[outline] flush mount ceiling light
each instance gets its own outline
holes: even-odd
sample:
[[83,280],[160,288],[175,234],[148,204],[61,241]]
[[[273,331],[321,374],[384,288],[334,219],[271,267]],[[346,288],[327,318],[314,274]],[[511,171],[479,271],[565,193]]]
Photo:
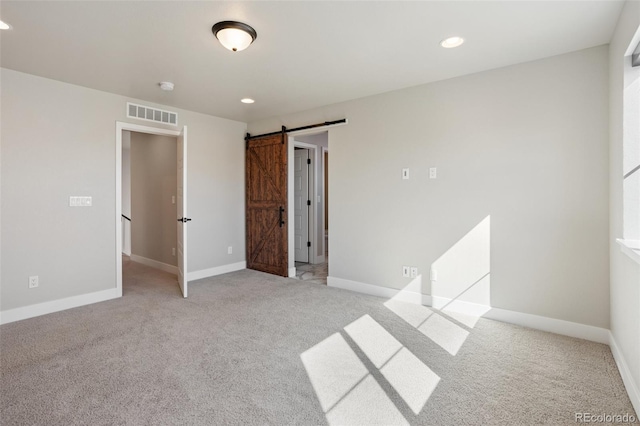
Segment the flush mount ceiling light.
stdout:
[[465,40],[461,37],[455,36],[454,37],[450,37],[442,41],[441,41],[440,45],[444,48],[454,48],[459,46],[463,44]]
[[250,26],[241,22],[231,21],[223,21],[215,24],[212,28],[212,32],[224,47],[232,51],[241,51],[247,48],[257,37],[256,31]]
[[249,98],[245,98],[241,99],[241,102],[247,104],[253,104],[255,101],[253,99]]
[[174,83],[170,82],[163,82],[159,83],[160,88],[164,91],[173,91],[174,87]]
[[0,20],[0,30],[7,30],[11,29],[11,26]]

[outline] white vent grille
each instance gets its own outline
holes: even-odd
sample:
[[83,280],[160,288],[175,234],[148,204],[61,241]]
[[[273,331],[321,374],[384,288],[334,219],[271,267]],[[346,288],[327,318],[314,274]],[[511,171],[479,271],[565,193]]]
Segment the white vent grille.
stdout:
[[127,103],[127,118],[134,118],[149,121],[177,126],[177,113],[158,109],[131,103]]

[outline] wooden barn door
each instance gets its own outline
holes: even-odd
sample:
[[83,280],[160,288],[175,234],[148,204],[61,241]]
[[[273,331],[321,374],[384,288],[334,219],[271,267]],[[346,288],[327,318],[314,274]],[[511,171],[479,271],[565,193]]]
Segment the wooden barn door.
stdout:
[[247,142],[246,163],[246,226],[247,268],[288,277],[288,240],[287,167],[288,143],[286,134],[281,134],[252,139]]

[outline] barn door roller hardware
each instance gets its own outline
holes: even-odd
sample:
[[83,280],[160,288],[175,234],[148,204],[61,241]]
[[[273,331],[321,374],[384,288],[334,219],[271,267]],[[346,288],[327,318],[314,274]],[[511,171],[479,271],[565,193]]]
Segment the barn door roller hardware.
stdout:
[[284,126],[281,127],[283,128],[279,131],[257,135],[252,135],[248,132],[245,137],[245,141],[257,138],[282,134],[304,130],[334,125],[339,124],[347,123],[347,119],[340,119],[342,120],[328,121],[324,122],[295,128],[288,129]]

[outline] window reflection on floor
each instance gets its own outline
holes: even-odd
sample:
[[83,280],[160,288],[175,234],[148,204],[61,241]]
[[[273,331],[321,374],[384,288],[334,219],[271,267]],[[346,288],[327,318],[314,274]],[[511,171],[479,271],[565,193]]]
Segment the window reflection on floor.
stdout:
[[[428,360],[421,360],[369,315],[364,315],[300,355],[329,424],[408,424],[397,404],[399,395],[406,405],[404,413],[408,415],[407,407],[418,416],[442,379],[428,367]],[[384,306],[453,358],[457,355],[480,318],[490,309],[490,215],[486,217],[431,264],[438,278],[423,286],[423,276],[419,275],[385,302]],[[321,271],[326,285],[326,264],[318,265],[296,264],[300,279],[315,279],[314,273]]]

